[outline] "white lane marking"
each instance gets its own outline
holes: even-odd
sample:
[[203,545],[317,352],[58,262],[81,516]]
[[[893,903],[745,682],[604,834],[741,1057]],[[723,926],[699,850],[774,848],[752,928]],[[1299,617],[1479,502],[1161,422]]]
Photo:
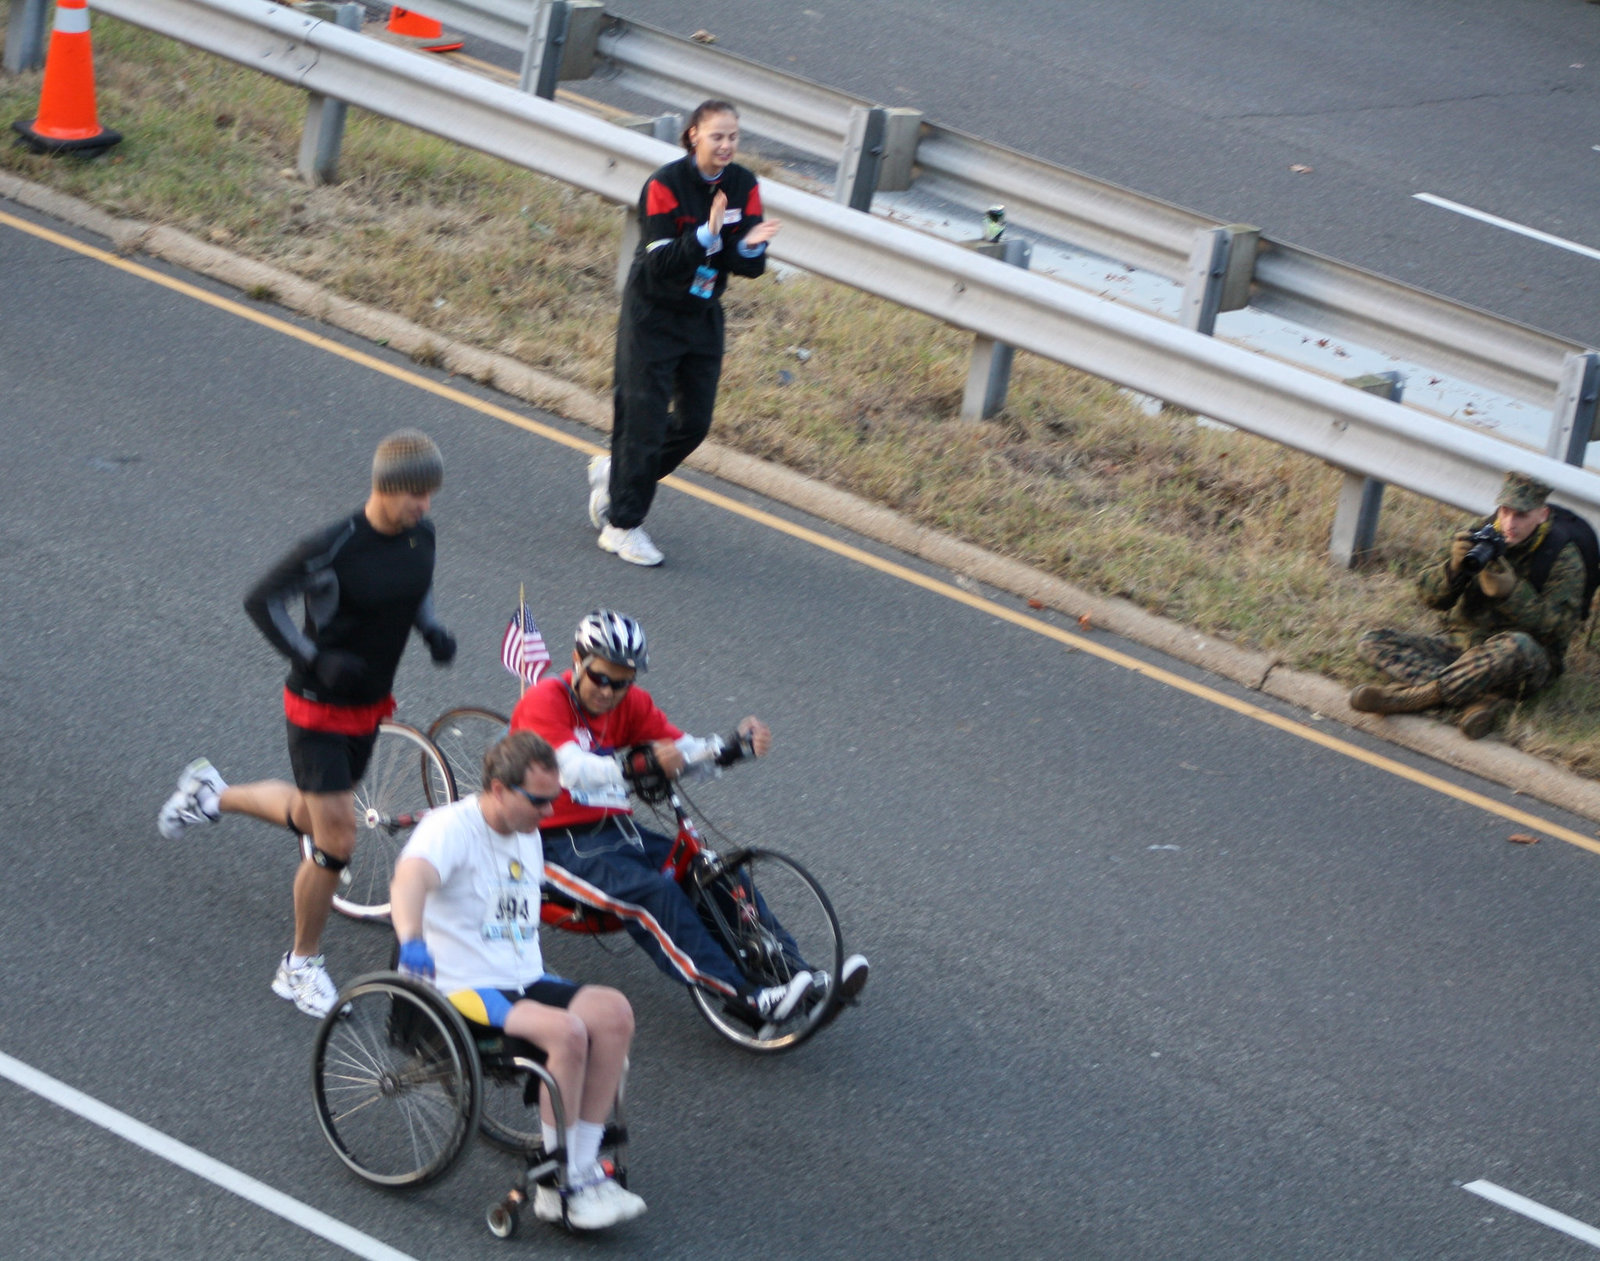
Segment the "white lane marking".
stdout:
[[1520,234],[1534,240],[1573,252],[1600,261],[1600,250],[1563,238],[1427,193],[1413,194],[1414,199]]
[[7,1055],[0,1053],[0,1076],[158,1156],[368,1261],[411,1261],[415,1259],[131,1117]]
[[1463,1185],[1462,1189],[1485,1198],[1600,1249],[1600,1230],[1488,1181],[1479,1180]]

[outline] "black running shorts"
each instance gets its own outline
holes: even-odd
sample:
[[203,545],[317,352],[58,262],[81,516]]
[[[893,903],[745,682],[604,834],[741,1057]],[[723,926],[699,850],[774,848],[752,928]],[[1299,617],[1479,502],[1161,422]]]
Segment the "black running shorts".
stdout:
[[355,736],[312,730],[287,722],[288,747],[295,785],[304,793],[331,794],[351,791],[359,782],[369,763],[377,736],[376,730],[367,735]]

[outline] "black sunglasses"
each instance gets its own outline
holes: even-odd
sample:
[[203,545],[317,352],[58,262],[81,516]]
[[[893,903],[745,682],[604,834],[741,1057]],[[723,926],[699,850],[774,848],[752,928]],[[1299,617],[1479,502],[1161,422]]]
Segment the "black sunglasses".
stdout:
[[631,678],[617,678],[598,672],[592,668],[585,668],[585,675],[595,686],[602,689],[620,692],[627,690],[635,681]]
[[511,790],[524,798],[531,805],[540,809],[552,807],[556,800],[556,797],[535,795],[518,785],[507,785]]

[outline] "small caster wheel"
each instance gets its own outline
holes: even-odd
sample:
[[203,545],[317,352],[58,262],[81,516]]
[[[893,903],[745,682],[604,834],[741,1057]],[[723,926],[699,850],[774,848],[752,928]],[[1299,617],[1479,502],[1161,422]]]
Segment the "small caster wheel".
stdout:
[[491,1233],[499,1239],[509,1239],[515,1234],[519,1223],[519,1216],[516,1208],[503,1201],[491,1205],[486,1214],[486,1223]]

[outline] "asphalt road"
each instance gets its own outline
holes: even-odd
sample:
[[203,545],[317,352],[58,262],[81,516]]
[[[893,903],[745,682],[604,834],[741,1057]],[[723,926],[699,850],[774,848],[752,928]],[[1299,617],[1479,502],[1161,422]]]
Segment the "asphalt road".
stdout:
[[[13,770],[0,784],[9,835],[0,900],[0,1052],[412,1257],[539,1256],[780,1257],[1580,1257],[1587,1246],[1461,1190],[1484,1178],[1590,1223],[1600,1222],[1600,1119],[1592,1068],[1600,1027],[1595,854],[1559,840],[1507,845],[1515,825],[1452,794],[1466,788],[1518,809],[1531,803],[1343,732],[1332,749],[1297,736],[1332,726],[1213,681],[1198,695],[1095,654],[1110,646],[1190,680],[1196,672],[1093,632],[1079,648],[1047,638],[1011,597],[963,604],[946,576],[769,503],[753,505],[861,550],[863,560],[741,515],[749,496],[702,480],[664,492],[651,522],[669,564],[641,572],[598,552],[584,517],[584,432],[200,281],[133,259],[134,271],[23,230],[38,218],[0,201],[0,746]],[[243,589],[295,536],[360,504],[372,445],[402,424],[425,426],[445,449],[437,603],[463,648],[448,672],[413,651],[398,682],[402,717],[423,723],[451,704],[512,702],[497,646],[520,582],[553,644],[597,602],[636,612],[652,632],[652,691],[686,728],[707,733],[755,711],[776,728],[775,753],[701,795],[727,832],[789,850],[819,875],[874,973],[864,1006],[796,1055],[764,1062],[724,1045],[637,953],[551,942],[560,970],[622,985],[640,1017],[632,1092],[634,1182],[651,1212],[608,1238],[573,1241],[531,1222],[511,1246],[490,1239],[480,1213],[508,1184],[505,1162],[478,1150],[444,1183],[409,1196],[370,1189],[338,1166],[314,1124],[307,1068],[313,1025],[267,988],[288,934],[292,843],[268,827],[232,818],[176,848],[157,839],[153,817],[183,762],[204,752],[231,778],[284,774],[276,661],[239,610]],[[63,1110],[0,1064],[0,1256],[27,1258],[315,1257],[347,1255],[297,1225]],[[389,952],[383,930],[338,922],[325,943],[337,977],[376,967]],[[527,417],[531,430],[488,413],[490,403]],[[891,563],[936,580],[914,586]]]
[[918,107],[929,118],[1228,221],[1253,223],[1275,237],[1595,346],[1600,344],[1600,315],[1593,300],[1600,262],[1412,199],[1426,192],[1595,249],[1600,239],[1600,7],[1575,0],[1348,0],[1335,6],[1313,0],[1199,0],[1157,5],[1115,0],[990,0],[979,6],[939,0],[806,0],[617,0],[615,11],[682,35],[709,29],[720,47],[892,106]]

